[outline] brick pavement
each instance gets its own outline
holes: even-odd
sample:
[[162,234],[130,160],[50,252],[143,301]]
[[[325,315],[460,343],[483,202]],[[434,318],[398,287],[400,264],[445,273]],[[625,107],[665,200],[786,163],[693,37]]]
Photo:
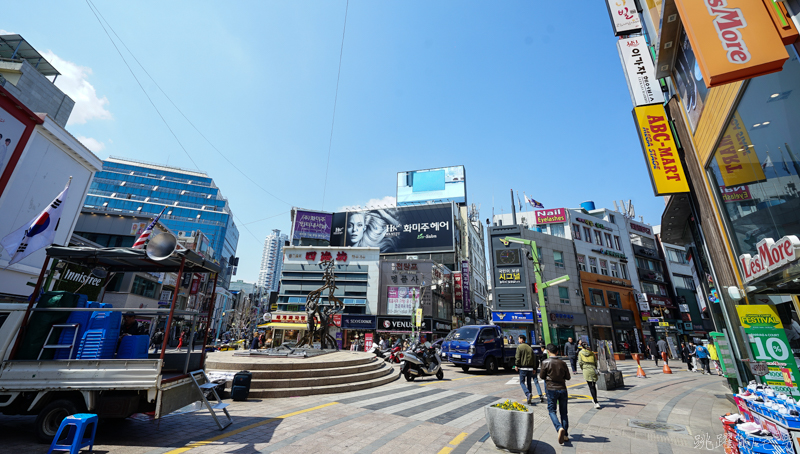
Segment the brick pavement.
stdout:
[[[235,424],[220,432],[209,415],[203,411],[168,417],[156,422],[126,421],[102,424],[98,430],[96,452],[119,454],[235,453],[239,454],[315,452],[348,453],[429,453],[456,454],[498,452],[488,436],[482,406],[507,398],[521,400],[522,394],[513,374],[486,375],[482,370],[464,373],[458,368],[446,367],[444,381],[426,379],[410,383],[400,379],[382,387],[342,394],[232,402],[229,408]],[[685,372],[677,364],[672,375],[664,375],[656,368],[644,366],[649,378],[637,380],[635,362],[623,361],[617,364],[627,376],[625,389],[599,393],[602,409],[596,410],[586,397],[588,390],[580,375],[569,382],[571,398],[569,404],[572,442],[563,447],[556,444],[556,434],[544,404],[533,405],[534,421],[534,444],[531,452],[568,454],[593,452],[642,453],[697,453],[694,437],[708,433],[712,441],[723,431],[717,416],[735,408],[722,396],[728,391],[722,378]],[[47,453],[47,446],[33,442],[33,417],[0,417],[0,453]],[[684,434],[629,427],[630,419],[681,425],[686,428]]]

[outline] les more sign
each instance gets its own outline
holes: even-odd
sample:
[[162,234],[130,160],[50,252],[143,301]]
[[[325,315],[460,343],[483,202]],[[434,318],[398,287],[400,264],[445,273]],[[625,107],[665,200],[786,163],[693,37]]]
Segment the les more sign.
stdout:
[[754,256],[747,254],[740,255],[739,259],[744,275],[745,282],[751,281],[793,261],[798,260],[797,249],[800,248],[800,240],[797,236],[791,235],[787,235],[776,242],[770,238],[766,238],[757,243],[758,254]]

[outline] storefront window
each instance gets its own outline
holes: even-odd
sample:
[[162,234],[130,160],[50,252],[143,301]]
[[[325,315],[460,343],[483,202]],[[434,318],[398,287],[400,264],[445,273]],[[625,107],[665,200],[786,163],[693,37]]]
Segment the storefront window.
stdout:
[[797,235],[800,231],[800,168],[800,146],[800,66],[793,50],[788,48],[790,59],[786,62],[782,71],[750,80],[741,99],[723,133],[708,167],[709,178],[717,191],[723,214],[729,224],[729,234],[736,250],[736,255],[756,254],[756,243],[768,237],[776,241],[786,235]]
[[607,291],[609,306],[610,307],[622,308],[621,298],[619,292]]
[[597,306],[605,306],[603,291],[599,289],[595,289],[589,288],[590,297],[590,301],[592,305]]

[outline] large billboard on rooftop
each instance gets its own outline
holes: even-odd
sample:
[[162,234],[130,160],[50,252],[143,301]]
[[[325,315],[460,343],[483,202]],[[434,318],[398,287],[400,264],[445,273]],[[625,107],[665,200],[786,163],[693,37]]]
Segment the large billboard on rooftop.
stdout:
[[399,172],[397,184],[397,206],[416,205],[434,202],[436,203],[453,202],[457,204],[466,204],[466,187],[464,165],[413,171]]

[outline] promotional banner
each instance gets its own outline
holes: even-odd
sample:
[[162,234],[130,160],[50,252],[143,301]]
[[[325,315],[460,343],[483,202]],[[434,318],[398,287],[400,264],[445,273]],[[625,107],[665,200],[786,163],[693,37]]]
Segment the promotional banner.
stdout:
[[653,61],[649,53],[644,37],[640,36],[632,38],[618,40],[617,46],[631,97],[634,106],[639,106],[664,103],[664,97],[659,83],[655,76]]
[[[797,399],[800,395],[797,385],[798,377],[800,377],[794,357],[781,321],[774,307],[770,305],[737,305],[736,309],[742,326],[747,334],[754,361],[766,361],[769,372],[760,380],[764,383],[770,385],[775,391],[791,395]],[[791,386],[787,386],[782,369],[788,369],[791,373]]]
[[325,213],[297,210],[295,216],[293,230],[293,239],[315,239],[330,240],[333,217],[332,213]]
[[386,288],[388,293],[387,306],[387,311],[388,315],[411,315],[414,307],[419,305],[419,287],[398,287],[390,286]]
[[638,32],[642,29],[640,18],[634,0],[606,0],[606,4],[610,17],[615,36],[626,35]]
[[667,119],[666,111],[661,104],[636,107],[633,112],[655,195],[659,196],[689,192],[689,189],[670,125]]
[[466,314],[471,313],[471,305],[470,282],[470,277],[469,262],[465,260],[461,262],[462,286],[462,293],[463,309]]
[[708,88],[755,77],[781,70],[784,63],[789,57],[780,36],[764,3],[759,0],[675,0],[680,14],[680,19],[687,33],[705,83]]
[[332,213],[332,223],[330,239],[330,245],[335,246],[343,246],[345,243],[347,216],[346,212]]
[[465,170],[464,166],[453,166],[449,167],[403,172],[399,172],[396,196],[397,206],[417,205],[429,202],[453,202],[460,204],[466,204],[466,191]]
[[562,223],[567,221],[566,210],[563,208],[557,208],[559,209],[541,210],[535,210],[536,222],[538,224]]
[[373,342],[373,333],[365,333],[364,336],[364,350],[365,352],[372,348]]
[[[336,246],[379,247],[382,254],[391,254],[453,252],[454,248],[453,206],[449,203],[432,205],[396,207],[368,211],[348,212],[344,228],[344,244],[334,244],[332,235],[331,245]],[[339,228],[334,226],[335,231]]]
[[714,154],[725,186],[733,187],[766,180],[763,168],[755,151],[746,128],[739,114],[736,110],[721,138],[720,142]]

